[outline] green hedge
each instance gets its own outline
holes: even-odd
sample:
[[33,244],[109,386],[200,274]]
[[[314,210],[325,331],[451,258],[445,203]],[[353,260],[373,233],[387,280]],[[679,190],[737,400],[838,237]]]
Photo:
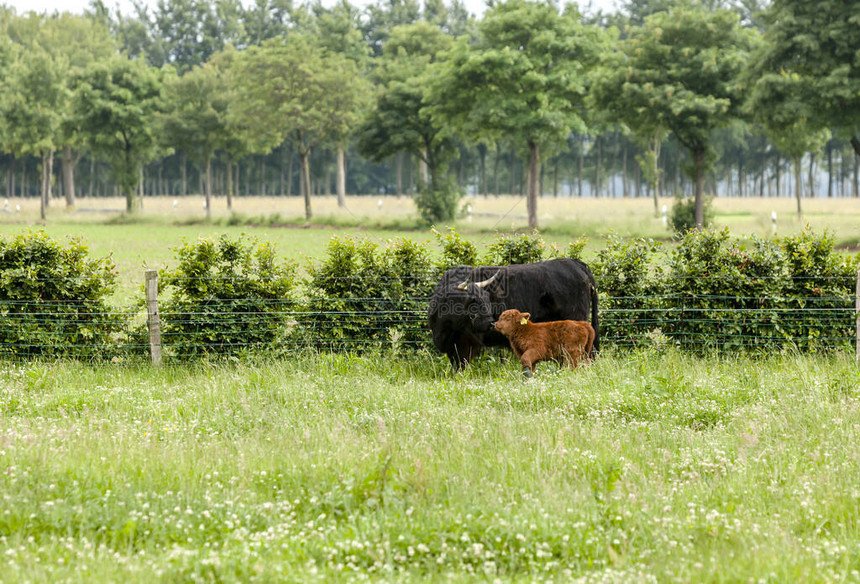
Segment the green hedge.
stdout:
[[[252,239],[222,237],[184,243],[176,249],[177,266],[160,272],[160,302],[164,355],[169,359],[257,352],[276,353],[306,347],[329,350],[358,350],[382,346],[392,348],[430,346],[425,314],[429,298],[442,271],[456,265],[520,263],[563,256],[579,257],[586,242],[578,239],[563,250],[545,244],[539,233],[500,235],[483,253],[453,230],[443,235],[436,231],[437,260],[426,245],[400,238],[383,242],[333,236],[322,258],[308,263],[303,273],[295,263],[278,261],[273,247]],[[815,351],[846,345],[854,336],[854,291],[857,260],[835,252],[832,237],[807,231],[777,240],[754,239],[745,244],[731,239],[727,229],[686,232],[673,246],[649,240],[613,238],[589,261],[601,296],[601,341],[622,346],[672,343],[689,350],[780,350],[790,347]],[[140,295],[136,312],[114,310],[106,300],[116,291],[116,270],[110,258],[88,259],[88,249],[76,239],[63,246],[39,232],[0,239],[0,354],[19,357],[53,357],[98,358],[146,354],[148,347]]]
[[121,331],[125,315],[117,314],[105,300],[114,292],[117,274],[115,266],[110,258],[88,259],[88,249],[79,239],[71,239],[64,245],[50,238],[44,232],[29,232],[21,235],[0,237],[0,354],[27,357],[109,358],[117,354],[116,335]]

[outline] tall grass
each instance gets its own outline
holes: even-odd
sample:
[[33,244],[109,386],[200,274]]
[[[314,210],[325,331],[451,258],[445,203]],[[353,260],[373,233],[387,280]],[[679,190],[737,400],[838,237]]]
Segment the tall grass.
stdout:
[[524,382],[514,361],[493,354],[455,376],[437,356],[302,354],[287,362],[211,363],[160,368],[62,363],[0,364],[0,544],[3,582],[45,581],[206,582],[374,580],[649,582],[818,582],[860,579],[860,373],[849,356],[780,355],[755,361],[645,351],[604,354],[594,365],[572,372],[544,363],[533,381]]

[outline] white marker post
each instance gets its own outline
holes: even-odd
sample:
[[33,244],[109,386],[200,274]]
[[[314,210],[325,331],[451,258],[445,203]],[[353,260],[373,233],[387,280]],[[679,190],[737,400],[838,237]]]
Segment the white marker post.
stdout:
[[774,236],[777,232],[777,215],[776,211],[772,211],[771,215],[772,227],[772,233]]
[[667,205],[664,204],[662,207],[662,224],[664,228],[666,228],[668,223],[667,216],[667,212],[668,210]]

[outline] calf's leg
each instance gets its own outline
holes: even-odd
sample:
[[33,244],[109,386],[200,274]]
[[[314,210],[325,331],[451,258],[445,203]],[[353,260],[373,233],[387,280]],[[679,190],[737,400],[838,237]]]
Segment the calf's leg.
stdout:
[[531,377],[534,372],[536,364],[541,360],[540,352],[530,349],[520,355],[520,360],[523,367],[523,375],[528,378]]

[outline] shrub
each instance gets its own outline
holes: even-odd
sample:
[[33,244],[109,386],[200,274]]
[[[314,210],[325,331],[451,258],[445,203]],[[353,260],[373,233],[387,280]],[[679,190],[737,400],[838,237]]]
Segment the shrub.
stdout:
[[[853,336],[854,328],[852,319],[843,317],[852,313],[854,298],[858,255],[851,260],[835,252],[831,234],[815,235],[807,225],[801,233],[781,239],[779,243],[784,254],[788,279],[783,293],[787,298],[782,327],[784,336],[793,339],[800,347],[813,348],[830,344],[833,339]],[[818,317],[810,319],[804,315],[813,309]]]
[[716,346],[727,348],[780,346],[786,334],[780,327],[784,291],[788,281],[782,250],[772,242],[754,239],[750,249],[729,240],[728,228],[720,230],[700,230],[687,232],[669,257],[666,287],[675,297],[675,308],[663,331],[691,347]]
[[[685,198],[680,195],[676,195],[669,217],[672,228],[676,235],[682,235],[689,230],[696,228],[695,213],[695,198],[691,197]],[[703,204],[704,222],[703,227],[707,228],[713,224],[714,214],[711,197],[705,197]]]
[[572,259],[582,259],[583,252],[588,242],[588,237],[582,236],[568,243],[568,246],[563,256]]
[[0,237],[0,351],[18,357],[68,357],[101,358],[116,355],[116,343],[112,336],[121,329],[121,317],[107,305],[106,299],[114,293],[117,274],[115,266],[109,258],[88,259],[88,248],[77,239],[72,239],[64,246],[41,232],[30,232],[10,237]]
[[485,263],[491,265],[500,265],[523,264],[541,261],[544,256],[546,246],[538,231],[530,233],[514,234],[500,234],[495,241],[488,247]]
[[449,221],[455,218],[459,201],[462,195],[460,190],[453,180],[449,179],[441,182],[436,186],[420,185],[414,199],[421,220],[427,225]]
[[460,234],[453,228],[449,228],[448,233],[444,235],[434,229],[432,231],[441,247],[441,259],[438,265],[440,273],[453,267],[462,265],[471,266],[476,266],[478,263],[478,254],[476,246],[473,243],[461,238]]
[[398,343],[423,341],[427,336],[424,325],[427,301],[435,281],[435,271],[424,246],[405,239],[396,239],[380,252],[378,245],[367,240],[357,241],[349,237],[333,237],[328,245],[326,256],[321,263],[309,267],[307,311],[302,320],[303,340],[317,348],[358,350],[389,341]]
[[292,292],[296,266],[292,264],[278,264],[274,250],[269,244],[252,240],[248,243],[222,235],[217,241],[202,239],[192,243],[186,242],[177,248],[178,266],[172,270],[163,270],[160,275],[160,286],[167,298],[161,305],[163,344],[168,354],[184,357],[213,354],[243,354],[261,349],[272,350],[281,344],[289,330],[290,312],[293,308]]
[[651,257],[661,250],[660,244],[650,239],[625,240],[618,237],[612,237],[608,245],[599,251],[591,266],[601,298],[600,308],[603,312],[600,323],[604,338],[619,344],[637,344],[648,339],[648,334],[659,328],[659,323],[665,304],[662,294],[662,268],[650,262]]

